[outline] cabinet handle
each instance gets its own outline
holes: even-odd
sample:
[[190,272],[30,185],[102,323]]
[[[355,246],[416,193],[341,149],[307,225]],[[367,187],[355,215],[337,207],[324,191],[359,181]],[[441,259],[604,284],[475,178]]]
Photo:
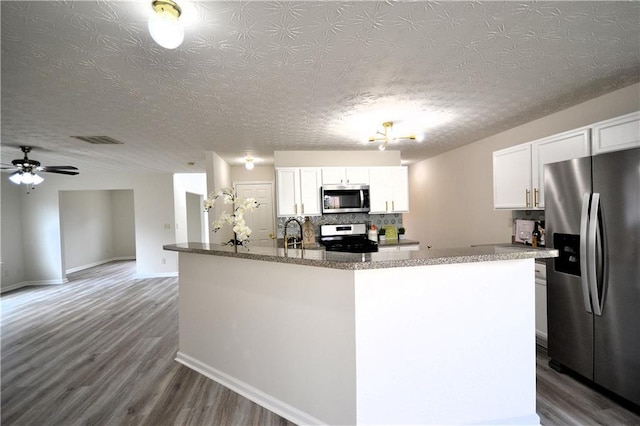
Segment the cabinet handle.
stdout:
[[539,207],[538,198],[538,193],[539,191],[536,187],[534,190],[534,207]]
[[393,200],[392,203],[392,211],[395,211],[395,204]]
[[301,207],[301,214],[304,215],[304,205],[302,202]]
[[298,207],[297,204],[294,204],[294,212],[297,216],[298,211]]
[[385,201],[385,211],[388,211],[388,201]]
[[525,189],[525,207],[530,207],[530,191],[529,189]]

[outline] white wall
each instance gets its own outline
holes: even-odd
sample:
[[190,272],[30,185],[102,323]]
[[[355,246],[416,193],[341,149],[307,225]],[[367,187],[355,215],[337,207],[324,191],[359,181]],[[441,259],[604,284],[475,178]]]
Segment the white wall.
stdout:
[[[232,188],[230,165],[214,152],[206,152],[207,189],[207,194],[221,188]],[[225,242],[233,238],[233,233],[230,226],[225,226],[217,232],[209,234],[211,243],[218,244]],[[208,213],[207,221],[209,224],[218,218],[225,209],[225,206],[218,202]]]
[[[174,194],[175,224],[175,241],[181,243],[189,241],[187,220],[187,193],[202,195],[205,199],[207,196],[207,174],[203,173],[184,173],[173,175]],[[204,220],[205,236],[209,229],[206,224],[207,220]],[[207,238],[202,242],[208,242]]]
[[492,155],[493,151],[548,136],[635,111],[640,110],[640,84],[635,84],[567,109],[426,160],[414,164],[409,167],[410,199],[410,212],[402,217],[408,237],[437,248],[459,247],[480,244],[506,243],[511,241],[511,211],[497,211],[493,209],[493,184]]
[[[59,192],[77,190],[133,190],[134,205],[137,277],[146,277],[175,275],[177,271],[177,253],[164,251],[162,245],[175,243],[173,197],[173,183],[171,174],[92,174],[81,170],[81,174],[75,177],[50,174],[46,174],[45,181],[29,194],[21,193],[20,224],[15,216],[7,218],[12,222],[5,225],[19,227],[24,247],[22,260],[25,271],[23,281],[33,284],[62,283],[66,280],[62,259],[63,255],[60,222]],[[2,265],[11,271],[19,269],[21,260],[12,258],[10,264]],[[3,247],[9,244],[4,233],[1,238]],[[1,196],[5,202],[5,190]],[[5,219],[3,214],[3,228]]]
[[233,184],[243,182],[275,182],[275,168],[272,166],[255,166],[253,170],[248,170],[243,166],[231,166],[231,180]]
[[19,186],[9,182],[7,174],[0,174],[1,180],[0,188],[1,198],[0,202],[1,212],[1,218],[0,235],[1,239],[0,252],[0,291],[7,291],[20,285],[25,279],[22,233],[22,229],[23,225],[21,212],[22,200],[22,195],[27,189],[23,186]]
[[360,151],[274,151],[274,161],[275,167],[307,167],[340,166],[397,166],[401,165],[401,158],[400,151],[388,150],[384,151],[374,150],[364,150]]
[[133,194],[131,190],[112,191],[108,190],[85,190],[81,191],[59,191],[60,201],[61,236],[63,243],[63,268],[67,273],[117,259],[135,259],[135,232]]
[[135,258],[136,254],[135,227],[135,217],[134,194],[132,190],[110,190],[112,208],[111,217],[112,221],[113,243],[112,251],[115,258]]

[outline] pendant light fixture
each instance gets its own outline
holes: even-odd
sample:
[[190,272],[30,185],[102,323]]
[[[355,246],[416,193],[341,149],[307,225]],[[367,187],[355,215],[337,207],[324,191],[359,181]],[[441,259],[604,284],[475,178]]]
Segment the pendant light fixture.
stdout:
[[386,150],[387,143],[395,141],[404,139],[411,140],[416,140],[420,142],[422,138],[418,138],[416,135],[402,136],[395,136],[393,129],[393,122],[388,121],[382,123],[383,131],[376,131],[376,135],[381,135],[369,137],[369,142],[382,141],[382,144],[378,148],[382,151]]
[[148,26],[150,34],[157,44],[167,49],[174,49],[182,44],[184,37],[184,30],[179,19],[182,11],[178,4],[171,0],[153,0],[152,5],[154,12],[153,16],[149,19]]

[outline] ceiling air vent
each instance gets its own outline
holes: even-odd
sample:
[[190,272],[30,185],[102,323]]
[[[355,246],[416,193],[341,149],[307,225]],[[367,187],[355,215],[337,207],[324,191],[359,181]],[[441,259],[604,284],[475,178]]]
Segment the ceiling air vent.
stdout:
[[107,136],[70,136],[72,137],[91,144],[109,145],[110,144],[122,144],[124,143],[117,140]]

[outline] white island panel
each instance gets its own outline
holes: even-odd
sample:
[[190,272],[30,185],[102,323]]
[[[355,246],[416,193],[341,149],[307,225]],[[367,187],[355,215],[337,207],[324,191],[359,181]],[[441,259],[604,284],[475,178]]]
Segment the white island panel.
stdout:
[[234,258],[182,253],[179,260],[180,283],[179,288],[179,350],[177,360],[282,416],[300,424],[355,424],[355,347],[353,271],[312,268],[304,266]]
[[356,316],[357,424],[540,424],[536,411],[534,297],[534,259],[357,271],[355,288]]

